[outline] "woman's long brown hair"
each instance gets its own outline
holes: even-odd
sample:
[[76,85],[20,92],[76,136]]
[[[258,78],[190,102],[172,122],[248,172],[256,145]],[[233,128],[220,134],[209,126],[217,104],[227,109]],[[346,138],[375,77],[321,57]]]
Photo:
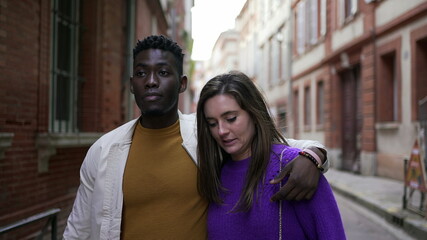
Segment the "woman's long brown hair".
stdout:
[[221,148],[212,136],[204,114],[204,108],[207,100],[217,95],[226,94],[232,96],[243,110],[247,111],[255,125],[255,132],[251,146],[251,161],[246,176],[244,187],[241,193],[240,198],[234,207],[232,211],[245,211],[249,210],[254,200],[260,181],[263,181],[268,163],[270,159],[270,153],[273,142],[283,143],[287,144],[282,134],[277,129],[271,116],[263,96],[254,83],[244,74],[240,72],[234,71],[227,74],[218,75],[207,82],[201,92],[197,108],[197,129],[199,170],[198,175],[198,190],[202,197],[206,198],[209,202],[222,203],[220,192],[226,190],[221,185],[220,177],[222,165],[226,159],[231,159],[231,156]]

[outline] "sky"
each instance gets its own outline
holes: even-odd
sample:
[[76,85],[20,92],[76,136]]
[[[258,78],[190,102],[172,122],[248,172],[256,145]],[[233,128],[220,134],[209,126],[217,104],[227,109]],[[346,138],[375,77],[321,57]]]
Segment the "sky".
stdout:
[[209,59],[213,47],[220,33],[228,30],[234,28],[235,20],[236,17],[240,12],[246,0],[196,0],[192,9],[192,35],[194,42],[193,46],[192,59],[195,60],[205,60]]

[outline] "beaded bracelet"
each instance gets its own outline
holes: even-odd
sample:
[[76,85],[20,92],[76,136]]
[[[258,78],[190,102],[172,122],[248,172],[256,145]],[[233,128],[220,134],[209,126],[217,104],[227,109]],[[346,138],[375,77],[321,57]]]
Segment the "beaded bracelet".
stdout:
[[314,163],[317,168],[322,171],[324,170],[321,164],[318,163],[315,158],[306,152],[304,151],[300,151],[298,154],[307,158]]
[[309,149],[303,149],[302,151],[306,152],[307,153],[313,157],[314,157],[318,164],[322,165],[322,162],[319,156],[313,151]]

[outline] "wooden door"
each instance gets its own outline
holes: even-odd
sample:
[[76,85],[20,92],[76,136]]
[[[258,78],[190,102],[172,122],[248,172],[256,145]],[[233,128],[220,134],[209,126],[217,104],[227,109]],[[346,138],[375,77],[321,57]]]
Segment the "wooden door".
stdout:
[[360,169],[361,131],[362,127],[361,100],[360,87],[360,68],[358,65],[341,73],[342,89],[342,148],[343,164],[342,166],[344,170],[358,172]]

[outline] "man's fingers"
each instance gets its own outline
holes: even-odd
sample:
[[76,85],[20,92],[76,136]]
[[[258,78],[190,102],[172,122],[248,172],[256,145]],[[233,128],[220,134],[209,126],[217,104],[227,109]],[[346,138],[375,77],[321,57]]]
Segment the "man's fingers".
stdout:
[[285,197],[283,194],[283,192],[279,191],[273,195],[271,199],[272,202],[276,201],[280,199],[284,199]]
[[296,200],[311,199],[315,192],[317,186],[320,173],[310,160],[302,156],[298,156],[286,165],[282,170],[274,179],[269,182],[272,184],[276,184],[283,180],[284,178],[289,177],[284,185],[280,188],[278,192],[274,194],[271,198],[272,201],[285,200],[289,201]]
[[301,191],[295,196],[294,200],[299,201],[305,199],[306,199],[307,192]]
[[295,191],[295,183],[292,181],[290,181],[288,180],[285,185],[280,188],[279,191],[272,196],[271,201],[284,200],[289,200],[293,199],[296,195],[297,194]]
[[292,187],[294,186],[288,185],[287,186],[283,186],[283,187],[279,189],[279,191],[272,196],[271,201],[286,200],[289,198],[289,194],[292,194]]
[[270,181],[271,184],[275,184],[280,182],[284,178],[289,175],[292,169],[292,165],[288,164],[275,178]]
[[305,195],[304,198],[304,199],[309,200],[311,199],[314,194],[316,190],[315,188],[314,190],[312,190]]

